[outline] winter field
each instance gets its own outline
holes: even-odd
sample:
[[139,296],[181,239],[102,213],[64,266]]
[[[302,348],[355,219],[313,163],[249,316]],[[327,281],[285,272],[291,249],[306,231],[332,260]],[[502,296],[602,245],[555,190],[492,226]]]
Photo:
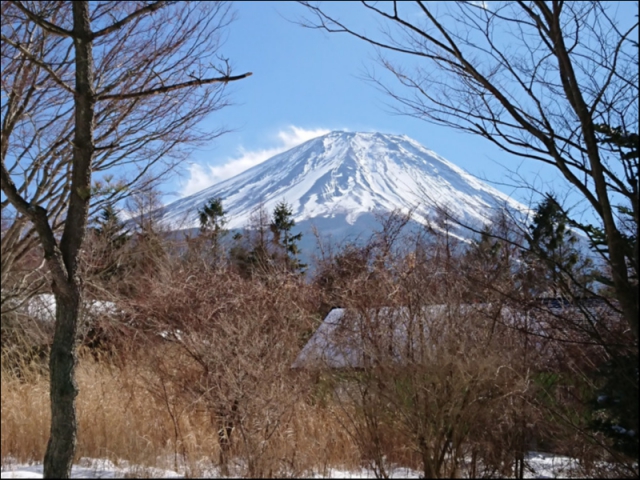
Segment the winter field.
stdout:
[[[133,465],[123,462],[115,463],[107,460],[83,458],[72,468],[72,478],[189,478],[183,468],[178,471]],[[541,453],[531,452],[527,457],[525,478],[582,478],[581,470],[578,464],[570,458],[550,455]],[[1,478],[42,478],[42,464],[24,464],[14,463],[10,459],[3,463]],[[323,471],[308,472],[308,478],[351,478],[355,479],[370,478],[376,478],[375,471],[364,468],[350,470],[334,468],[328,468]],[[389,478],[421,478],[421,472],[407,468],[390,468],[389,473]],[[197,476],[211,478],[224,478],[221,474],[219,469],[203,467]]]
[[[639,231],[638,2],[273,2],[1,1],[0,164],[0,474],[10,478],[640,478]],[[235,103],[243,106],[234,114],[217,114]],[[315,41],[302,30],[322,31]]]
[[[377,477],[476,478],[599,478],[638,477],[636,440],[631,396],[617,388],[635,375],[632,347],[620,351],[630,369],[611,377],[602,347],[588,340],[597,333],[611,344],[625,346],[625,327],[607,307],[597,303],[581,304],[582,308],[534,294],[548,289],[543,275],[529,275],[533,267],[507,242],[498,249],[482,243],[467,245],[437,233],[414,239],[399,236],[405,217],[390,217],[364,246],[345,245],[327,252],[308,279],[292,271],[298,265],[273,250],[271,262],[255,263],[256,255],[216,262],[209,244],[195,241],[186,248],[161,235],[144,237],[108,257],[108,263],[121,267],[104,276],[94,274],[80,324],[77,372],[77,446],[73,474],[76,478],[157,477],[240,477],[373,478]],[[40,307],[16,310],[3,331],[0,436],[3,479],[40,476],[49,435],[50,407],[47,342],[52,338],[51,296],[43,296]],[[86,259],[87,268],[101,265],[102,245],[97,237]]]
[[[72,471],[72,478],[220,478],[250,476],[252,468],[263,476],[283,476],[315,478],[376,478],[376,470],[361,457],[367,441],[352,438],[355,418],[352,411],[337,404],[324,405],[299,398],[304,378],[286,380],[289,391],[279,394],[279,399],[288,404],[281,408],[260,401],[249,414],[262,424],[246,426],[248,438],[236,437],[236,454],[228,460],[226,471],[221,470],[219,443],[215,429],[193,404],[193,400],[176,393],[175,386],[158,384],[152,374],[162,372],[166,366],[158,356],[150,356],[153,364],[140,362],[115,367],[86,358],[81,359],[78,375],[80,394],[78,398],[79,427],[78,456]],[[24,379],[14,379],[2,374],[2,478],[42,478],[42,458],[48,435],[48,384],[42,376]],[[567,456],[530,452],[525,457],[523,478],[597,478],[605,476],[618,477],[621,471],[578,461]],[[419,461],[405,450],[407,446],[393,446],[392,440],[382,448],[388,449],[395,458],[389,461],[383,460],[390,478],[424,478]],[[461,463],[455,476],[473,478],[482,475],[482,466],[477,464],[475,471]],[[283,423],[267,437],[261,436],[269,418],[279,415]],[[487,477],[516,478],[510,466],[507,471],[486,473]],[[496,425],[488,424],[482,428],[500,430],[502,419],[496,418]]]

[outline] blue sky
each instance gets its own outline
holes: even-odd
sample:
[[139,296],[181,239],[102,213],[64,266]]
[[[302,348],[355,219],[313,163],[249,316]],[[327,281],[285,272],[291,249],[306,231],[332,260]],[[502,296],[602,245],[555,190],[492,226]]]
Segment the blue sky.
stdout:
[[[254,72],[252,77],[233,84],[229,90],[233,105],[214,114],[201,126],[215,128],[223,125],[234,130],[207,146],[194,151],[181,176],[176,175],[167,181],[163,188],[167,202],[196,192],[315,136],[332,130],[375,131],[386,133],[405,134],[475,175],[491,182],[495,187],[525,203],[530,203],[531,192],[516,187],[509,170],[515,171],[542,191],[563,189],[555,169],[530,161],[523,161],[504,153],[484,139],[409,117],[392,113],[392,100],[362,78],[367,69],[382,70],[375,62],[375,52],[372,47],[349,36],[306,29],[292,22],[306,14],[305,8],[293,2],[234,2],[237,19],[230,27],[221,53],[230,59],[235,73]],[[356,22],[366,22],[353,14],[359,10],[346,6],[339,14]],[[621,2],[621,10],[636,11],[635,2]],[[377,29],[373,23],[365,29]]]

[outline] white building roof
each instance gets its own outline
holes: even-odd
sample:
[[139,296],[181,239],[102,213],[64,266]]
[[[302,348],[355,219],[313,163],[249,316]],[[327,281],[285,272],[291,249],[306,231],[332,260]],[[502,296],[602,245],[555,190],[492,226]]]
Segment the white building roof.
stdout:
[[384,358],[402,362],[420,349],[428,348],[447,331],[455,333],[452,329],[464,329],[473,342],[473,334],[471,326],[466,331],[466,323],[474,319],[485,322],[497,321],[500,325],[527,331],[537,336],[536,344],[542,345],[546,336],[547,326],[558,317],[568,318],[577,323],[584,320],[585,309],[593,318],[601,318],[612,313],[611,309],[600,303],[590,303],[579,308],[558,300],[543,300],[538,308],[528,311],[516,311],[510,307],[487,304],[463,304],[456,307],[441,305],[426,306],[412,312],[406,307],[369,309],[365,314],[340,308],[332,309],[294,361],[291,368],[362,368],[365,361],[373,361],[377,358]]

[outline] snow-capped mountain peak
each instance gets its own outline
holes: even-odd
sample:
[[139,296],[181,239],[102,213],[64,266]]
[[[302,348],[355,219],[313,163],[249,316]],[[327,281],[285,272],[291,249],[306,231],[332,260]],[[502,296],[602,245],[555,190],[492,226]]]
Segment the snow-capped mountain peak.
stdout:
[[414,220],[423,223],[433,212],[434,203],[444,206],[467,222],[486,222],[498,209],[506,206],[519,210],[526,209],[522,205],[406,136],[376,133],[334,131],[306,142],[290,150],[277,155],[232,178],[174,202],[162,209],[162,220],[173,228],[184,229],[198,226],[197,210],[210,198],[220,197],[227,212],[228,228],[242,228],[247,226],[252,212],[261,204],[270,212],[278,202],[285,201],[291,205],[296,222],[324,218],[341,217],[352,225],[362,214],[398,210],[414,209]]

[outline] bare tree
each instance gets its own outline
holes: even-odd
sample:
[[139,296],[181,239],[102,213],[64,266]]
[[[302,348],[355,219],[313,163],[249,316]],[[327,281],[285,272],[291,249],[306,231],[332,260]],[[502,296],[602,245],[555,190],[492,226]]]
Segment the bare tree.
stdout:
[[1,240],[17,256],[37,242],[42,248],[56,302],[56,325],[50,359],[52,424],[44,464],[45,477],[69,477],[76,441],[75,397],[78,391],[74,380],[76,334],[83,289],[78,267],[89,213],[106,201],[113,202],[126,193],[141,179],[167,171],[186,155],[185,146],[214,137],[222,132],[199,132],[195,127],[204,116],[226,105],[223,87],[229,82],[248,77],[250,73],[233,76],[227,60],[217,58],[221,30],[232,20],[228,5],[221,2],[70,2],[58,1],[36,2],[2,1],[2,135],[1,162],[2,214],[14,213],[15,221]]
[[[102,32],[93,40],[95,113],[90,212],[97,212],[106,203],[113,204],[137,189],[144,189],[156,179],[174,168],[187,154],[186,146],[213,139],[225,130],[201,131],[195,127],[202,118],[228,104],[223,81],[207,83],[203,80],[231,78],[228,64],[217,57],[220,45],[220,34],[232,18],[227,4],[216,2],[208,7],[196,4],[180,7],[160,2],[116,29]],[[18,190],[25,198],[46,207],[54,232],[60,232],[68,201],[74,125],[73,117],[74,51],[69,44],[70,37],[42,28],[13,2],[2,2],[2,9],[2,159]],[[13,217],[2,237],[2,280],[16,273],[15,264],[33,250],[38,241],[33,224],[3,196],[2,201],[3,218]],[[140,5],[117,5],[103,2],[89,13],[96,33],[119,19],[134,13]],[[63,2],[38,2],[30,4],[22,2],[23,8],[52,22],[71,25],[71,7]],[[30,288],[17,288],[13,295],[2,289],[3,310],[16,297],[27,298]]]
[[[242,471],[230,470],[235,456],[241,458],[248,476],[261,478],[281,475],[287,468],[276,445],[277,432],[283,430],[294,413],[294,406],[305,389],[305,382],[291,371],[290,366],[298,351],[300,334],[310,327],[312,316],[307,309],[313,304],[314,289],[284,272],[271,272],[271,285],[259,276],[245,278],[222,265],[201,262],[196,254],[190,259],[173,261],[169,259],[161,266],[159,275],[147,283],[146,294],[127,303],[134,322],[139,328],[140,342],[148,342],[143,350],[153,356],[154,370],[148,381],[152,391],[168,404],[170,399],[187,399],[188,410],[197,409],[204,413],[203,422],[209,417],[210,429],[217,438],[218,462],[223,475],[239,475]],[[174,429],[176,445],[181,442],[177,419]]]
[[[329,13],[329,9],[302,1],[312,16],[302,22],[308,27],[349,34],[378,48],[380,61],[394,79],[390,82],[371,77],[380,87],[397,101],[401,112],[438,124],[448,126],[483,137],[514,156],[552,165],[591,208],[596,225],[577,225],[595,242],[602,231],[605,245],[598,253],[609,267],[616,300],[634,338],[638,339],[638,242],[639,209],[638,155],[621,155],[615,144],[606,142],[598,134],[613,128],[624,138],[635,138],[637,153],[638,108],[638,17],[617,20],[612,11],[617,5],[612,2],[565,2],[561,1],[471,2],[432,3],[419,2],[361,2],[361,8],[379,21],[382,27],[378,35],[347,24]],[[391,85],[396,80],[399,90]]]
[[[499,323],[502,307],[498,302],[474,305],[465,302],[470,292],[464,271],[467,260],[459,249],[454,249],[446,231],[426,235],[399,235],[398,227],[406,223],[406,217],[390,216],[360,254],[372,258],[365,269],[350,270],[347,276],[329,286],[344,309],[334,311],[331,330],[327,329],[305,348],[297,366],[321,370],[338,386],[333,396],[343,419],[343,425],[378,478],[389,478],[388,466],[398,461],[401,452],[410,455],[415,466],[420,464],[425,478],[456,477],[469,467],[482,467],[483,475],[511,475],[516,447],[523,454],[525,436],[517,437],[525,431],[514,420],[522,406],[530,374],[521,362],[521,333]],[[335,273],[340,274],[340,264],[355,251],[349,248],[335,258]],[[319,272],[320,279],[327,279],[326,269]],[[489,440],[488,431],[499,434]],[[473,477],[480,476],[482,472],[474,470]]]

